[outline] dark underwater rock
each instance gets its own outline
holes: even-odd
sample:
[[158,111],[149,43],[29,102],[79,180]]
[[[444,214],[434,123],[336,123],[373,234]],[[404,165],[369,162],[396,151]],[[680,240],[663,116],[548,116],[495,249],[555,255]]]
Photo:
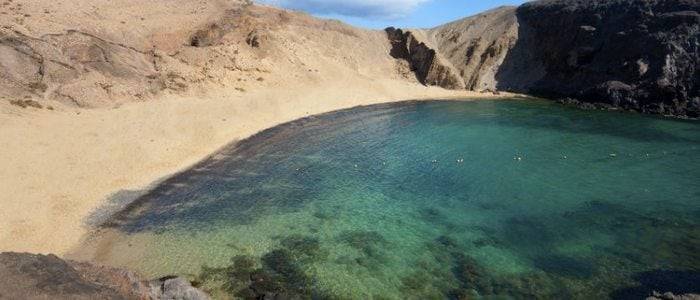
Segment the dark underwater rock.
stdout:
[[377,232],[371,231],[356,230],[354,231],[346,231],[340,234],[338,238],[339,241],[344,243],[353,248],[358,250],[368,257],[375,258],[382,258],[382,248],[388,243],[383,236]]

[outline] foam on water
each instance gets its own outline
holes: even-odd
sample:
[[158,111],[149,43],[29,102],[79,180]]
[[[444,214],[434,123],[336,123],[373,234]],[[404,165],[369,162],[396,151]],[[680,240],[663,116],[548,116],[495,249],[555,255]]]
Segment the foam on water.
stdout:
[[226,149],[187,172],[171,178],[106,225],[123,233],[122,243],[135,244],[141,251],[103,255],[104,261],[136,268],[147,275],[188,274],[217,295],[251,296],[266,292],[322,298],[457,298],[495,295],[516,298],[610,298],[643,297],[653,290],[700,293],[700,124],[622,113],[577,110],[545,102],[520,101],[416,102],[359,108],[314,117],[277,127]]

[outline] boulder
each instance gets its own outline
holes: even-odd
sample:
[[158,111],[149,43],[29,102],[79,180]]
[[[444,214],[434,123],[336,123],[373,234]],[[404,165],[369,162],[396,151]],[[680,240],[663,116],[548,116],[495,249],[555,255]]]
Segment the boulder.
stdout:
[[207,300],[211,298],[208,295],[194,287],[191,284],[188,280],[180,277],[164,277],[150,282],[151,290],[151,299],[176,300]]

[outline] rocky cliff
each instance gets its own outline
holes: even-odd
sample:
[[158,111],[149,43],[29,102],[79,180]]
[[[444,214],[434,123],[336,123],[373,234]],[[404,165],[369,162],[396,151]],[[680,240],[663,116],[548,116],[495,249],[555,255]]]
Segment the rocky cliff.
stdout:
[[408,61],[420,83],[439,86],[450,89],[464,89],[480,91],[496,89],[496,72],[517,39],[517,21],[515,15],[515,7],[502,7],[428,30],[415,29],[403,31],[392,27],[385,29],[392,44],[392,57]]
[[700,117],[700,77],[695,73],[700,61],[700,2],[693,0],[548,0],[528,3],[516,9],[520,29],[519,40],[511,51],[513,55],[507,57],[502,67],[505,73],[525,55],[530,57],[524,67],[544,70],[537,79],[523,85],[502,81],[498,88],[527,92],[552,98],[570,97],[582,102],[596,103],[651,113],[695,117]]
[[459,73],[468,90],[496,90],[496,74],[506,55],[516,42],[518,35],[518,24],[515,15],[515,7],[501,7],[480,14],[440,26],[427,31],[426,34],[439,51]]
[[417,79],[424,84],[439,86],[450,89],[461,89],[465,88],[464,82],[457,74],[452,64],[446,62],[444,58],[431,47],[422,40],[413,32],[389,27],[386,31],[392,46],[391,52],[391,56],[398,59],[402,59],[408,62],[411,70],[415,73]]
[[[587,105],[635,110],[647,113],[671,115],[696,118],[700,116],[700,77],[696,73],[700,58],[700,2],[692,0],[542,0],[527,3],[517,8],[503,7],[426,31],[425,45],[431,45],[436,56],[445,58],[442,69],[457,69],[464,84],[447,84],[443,81],[427,82],[448,88],[463,87],[473,90],[497,89],[525,93]],[[435,64],[429,59],[415,55],[407,58],[413,65]],[[399,48],[412,48],[408,43]],[[396,40],[391,33],[389,39]]]

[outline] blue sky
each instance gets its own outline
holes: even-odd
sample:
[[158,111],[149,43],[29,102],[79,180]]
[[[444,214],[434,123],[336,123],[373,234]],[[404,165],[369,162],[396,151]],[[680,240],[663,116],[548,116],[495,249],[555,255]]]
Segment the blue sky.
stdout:
[[429,28],[484,11],[502,5],[521,5],[526,0],[257,0],[259,2],[307,12],[320,17],[338,19],[356,26],[369,28],[380,29],[390,26],[409,28]]

